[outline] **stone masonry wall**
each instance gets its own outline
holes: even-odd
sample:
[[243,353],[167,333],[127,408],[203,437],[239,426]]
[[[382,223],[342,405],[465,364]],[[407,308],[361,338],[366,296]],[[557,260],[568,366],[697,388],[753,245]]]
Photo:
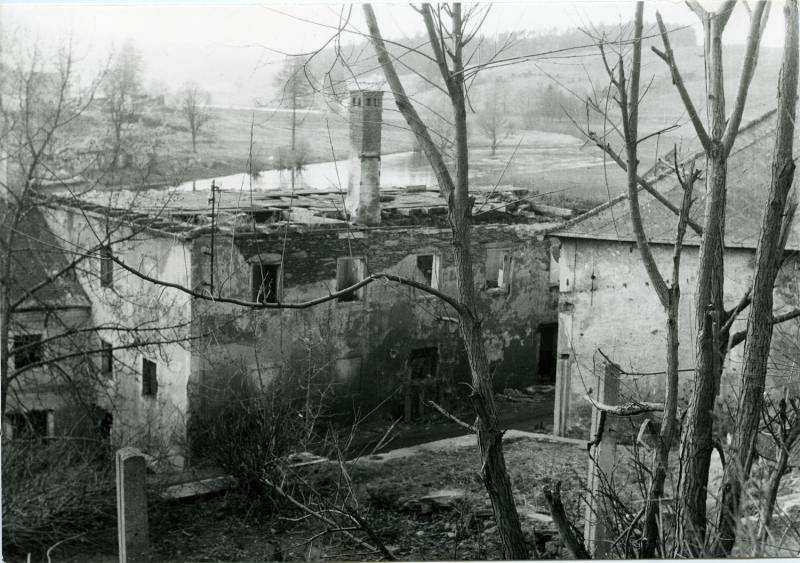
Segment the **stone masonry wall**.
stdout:
[[[394,283],[376,282],[363,289],[359,300],[347,302],[331,301],[313,308],[300,310],[248,310],[237,306],[194,301],[195,332],[213,333],[213,338],[194,354],[194,396],[201,405],[212,396],[221,396],[220,389],[249,381],[263,384],[288,373],[318,373],[318,383],[331,383],[340,412],[351,411],[356,404],[364,411],[383,403],[386,411],[402,412],[406,363],[414,349],[435,348],[438,359],[436,381],[422,382],[427,397],[446,402],[469,391],[462,383],[469,381],[469,369],[452,310],[434,297]],[[535,229],[522,225],[479,225],[473,231],[473,253],[489,358],[495,371],[495,388],[528,386],[537,382],[538,324],[556,321],[555,294],[550,294],[548,243],[538,238]],[[336,289],[337,258],[352,256],[365,258],[365,272],[391,272],[422,281],[416,259],[417,254],[434,254],[439,289],[453,296],[457,290],[451,254],[449,230],[438,228],[385,228],[365,230],[323,230],[287,234],[282,302],[298,302],[322,296]],[[249,260],[254,256],[280,257],[284,242],[283,236],[218,241],[215,262],[222,295],[251,299]],[[487,251],[507,248],[513,257],[513,278],[508,292],[483,289]],[[210,239],[195,240],[192,279],[200,284],[209,277]]]

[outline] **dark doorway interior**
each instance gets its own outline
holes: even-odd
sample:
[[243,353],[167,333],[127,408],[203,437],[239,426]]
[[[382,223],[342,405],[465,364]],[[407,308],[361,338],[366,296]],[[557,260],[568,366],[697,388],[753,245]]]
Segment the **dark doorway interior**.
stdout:
[[538,361],[537,384],[554,384],[556,376],[558,325],[557,323],[549,323],[540,325],[538,330],[539,336],[539,356]]
[[412,380],[416,380],[435,377],[438,360],[438,351],[436,347],[426,347],[411,350],[408,361]]
[[412,349],[407,360],[406,373],[405,398],[404,415],[406,422],[411,422],[426,412],[425,404],[426,400],[436,400],[438,391],[437,369],[438,365],[438,350],[435,346]]

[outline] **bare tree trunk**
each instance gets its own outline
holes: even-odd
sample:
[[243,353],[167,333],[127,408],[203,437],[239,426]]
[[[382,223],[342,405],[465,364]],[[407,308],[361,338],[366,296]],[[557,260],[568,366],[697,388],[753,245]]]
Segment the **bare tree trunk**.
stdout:
[[718,539],[715,551],[718,556],[729,555],[735,542],[742,488],[750,474],[762,407],[767,367],[773,329],[773,290],[783,251],[781,244],[781,227],[789,192],[793,182],[795,166],[792,154],[793,147],[798,79],[798,20],[796,0],[789,0],[784,4],[785,24],[785,46],[778,92],[778,118],[772,169],[772,177],[756,253],[756,262],[741,378],[741,388],[731,457],[725,471],[718,527]]
[[[8,316],[9,308],[9,304],[7,282],[8,278],[6,276],[0,283],[0,311],[0,383],[1,387],[0,392],[0,436],[2,433],[2,424],[3,418],[6,412],[6,406],[9,382],[9,354],[11,350],[9,345],[10,341],[9,334],[9,320]],[[5,261],[10,263],[10,257],[7,256]]]
[[425,21],[432,47],[452,104],[455,127],[455,182],[424,124],[407,96],[384,44],[374,12],[369,4],[364,4],[363,8],[372,44],[400,111],[416,136],[435,173],[443,196],[448,205],[448,215],[453,237],[452,245],[459,299],[459,323],[471,371],[473,388],[471,397],[477,416],[476,426],[482,462],[481,477],[489,495],[507,559],[528,559],[529,549],[521,528],[503,452],[502,433],[499,428],[491,378],[477,305],[470,248],[471,201],[469,195],[466,108],[462,62],[463,34],[460,3],[451,8],[453,45],[448,55],[454,64],[451,71],[441,47],[445,39],[437,34],[430,5],[424,4],[420,10]]
[[744,59],[731,115],[727,118],[723,74],[722,35],[736,2],[732,0],[724,1],[716,12],[708,12],[695,0],[686,3],[701,19],[704,31],[707,107],[710,132],[706,131],[681,78],[663,20],[657,15],[665,53],[655,50],[670,66],[672,77],[706,154],[706,201],[695,297],[695,315],[699,328],[696,339],[695,380],[681,443],[683,474],[679,495],[679,552],[696,557],[701,555],[705,545],[707,482],[712,449],[713,415],[727,343],[722,327],[727,319],[724,307],[724,238],[726,203],[727,158],[736,139],[757,60],[759,44],[766,19],[766,3],[760,0],[751,11],[751,19]]
[[720,347],[720,320],[724,314],[723,299],[723,258],[726,168],[726,159],[708,158],[707,163],[707,198],[696,290],[695,312],[700,328],[697,335],[695,377],[694,386],[686,417],[685,430],[681,445],[681,457],[683,461],[683,478],[680,489],[681,529],[681,544],[694,557],[700,556],[705,537],[707,484],[711,455],[713,448],[713,413],[720,382],[723,352]]
[[782,478],[786,472],[788,465],[790,451],[786,448],[781,448],[777,461],[769,480],[766,492],[762,501],[759,532],[758,537],[761,542],[766,541],[772,519],[777,498],[778,491]]

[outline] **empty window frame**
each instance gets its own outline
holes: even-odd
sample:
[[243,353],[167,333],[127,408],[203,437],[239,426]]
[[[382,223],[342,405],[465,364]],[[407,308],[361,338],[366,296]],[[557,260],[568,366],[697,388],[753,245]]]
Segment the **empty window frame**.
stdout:
[[5,416],[9,426],[11,439],[38,439],[50,436],[53,428],[53,415],[52,411],[44,410],[31,410],[33,411],[9,413]]
[[487,249],[486,266],[486,289],[502,289],[506,290],[510,287],[513,261],[511,251],[506,249]]
[[15,369],[19,369],[38,362],[42,361],[43,355],[42,334],[23,334],[13,336],[13,345],[12,352],[14,360]]
[[281,281],[281,268],[280,264],[272,264],[256,263],[251,265],[252,274],[251,289],[253,301],[263,303],[277,303],[280,297]]
[[408,364],[411,380],[419,380],[433,378],[437,377],[438,361],[438,350],[435,346],[422,348],[412,349],[409,355]]
[[113,254],[110,246],[103,246],[100,250],[100,282],[102,287],[113,287],[114,269]]
[[151,397],[155,397],[158,391],[157,364],[146,358],[142,358],[142,396]]
[[416,256],[416,274],[415,279],[421,281],[432,288],[439,289],[439,256],[434,254],[420,254]]
[[101,339],[100,342],[101,351],[100,356],[100,370],[103,377],[110,379],[113,377],[113,344]]
[[[364,279],[365,269],[365,260],[362,258],[355,258],[348,257],[337,259],[337,292],[345,289],[359,282]],[[363,299],[363,287],[358,290],[339,297],[338,301],[342,302],[353,301],[359,301]]]

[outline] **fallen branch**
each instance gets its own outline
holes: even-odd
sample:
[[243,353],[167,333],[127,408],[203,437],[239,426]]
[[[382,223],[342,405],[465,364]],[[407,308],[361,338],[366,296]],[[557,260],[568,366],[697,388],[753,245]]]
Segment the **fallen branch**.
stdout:
[[562,542],[567,550],[574,559],[586,560],[591,559],[590,555],[583,544],[577,537],[574,530],[574,527],[568,518],[560,496],[561,483],[559,480],[554,487],[546,487],[543,492],[544,496],[549,508],[551,516],[558,530]]
[[432,400],[430,400],[425,403],[436,410],[445,417],[462,427],[468,430],[473,433],[477,433],[477,430],[474,425],[470,425],[470,424],[460,419],[451,413],[447,411]]
[[652,412],[663,411],[664,407],[663,403],[659,403],[632,401],[622,405],[608,405],[594,400],[590,396],[586,395],[584,399],[591,403],[593,407],[603,412],[617,416],[633,416]]
[[384,546],[383,551],[349,532],[343,529],[335,522],[297,500],[283,490],[283,488],[273,483],[268,479],[264,478],[263,482],[280,496],[309,515],[319,520],[334,529],[339,531],[351,540],[358,545],[367,549],[374,553],[381,553],[389,560],[397,560]]

